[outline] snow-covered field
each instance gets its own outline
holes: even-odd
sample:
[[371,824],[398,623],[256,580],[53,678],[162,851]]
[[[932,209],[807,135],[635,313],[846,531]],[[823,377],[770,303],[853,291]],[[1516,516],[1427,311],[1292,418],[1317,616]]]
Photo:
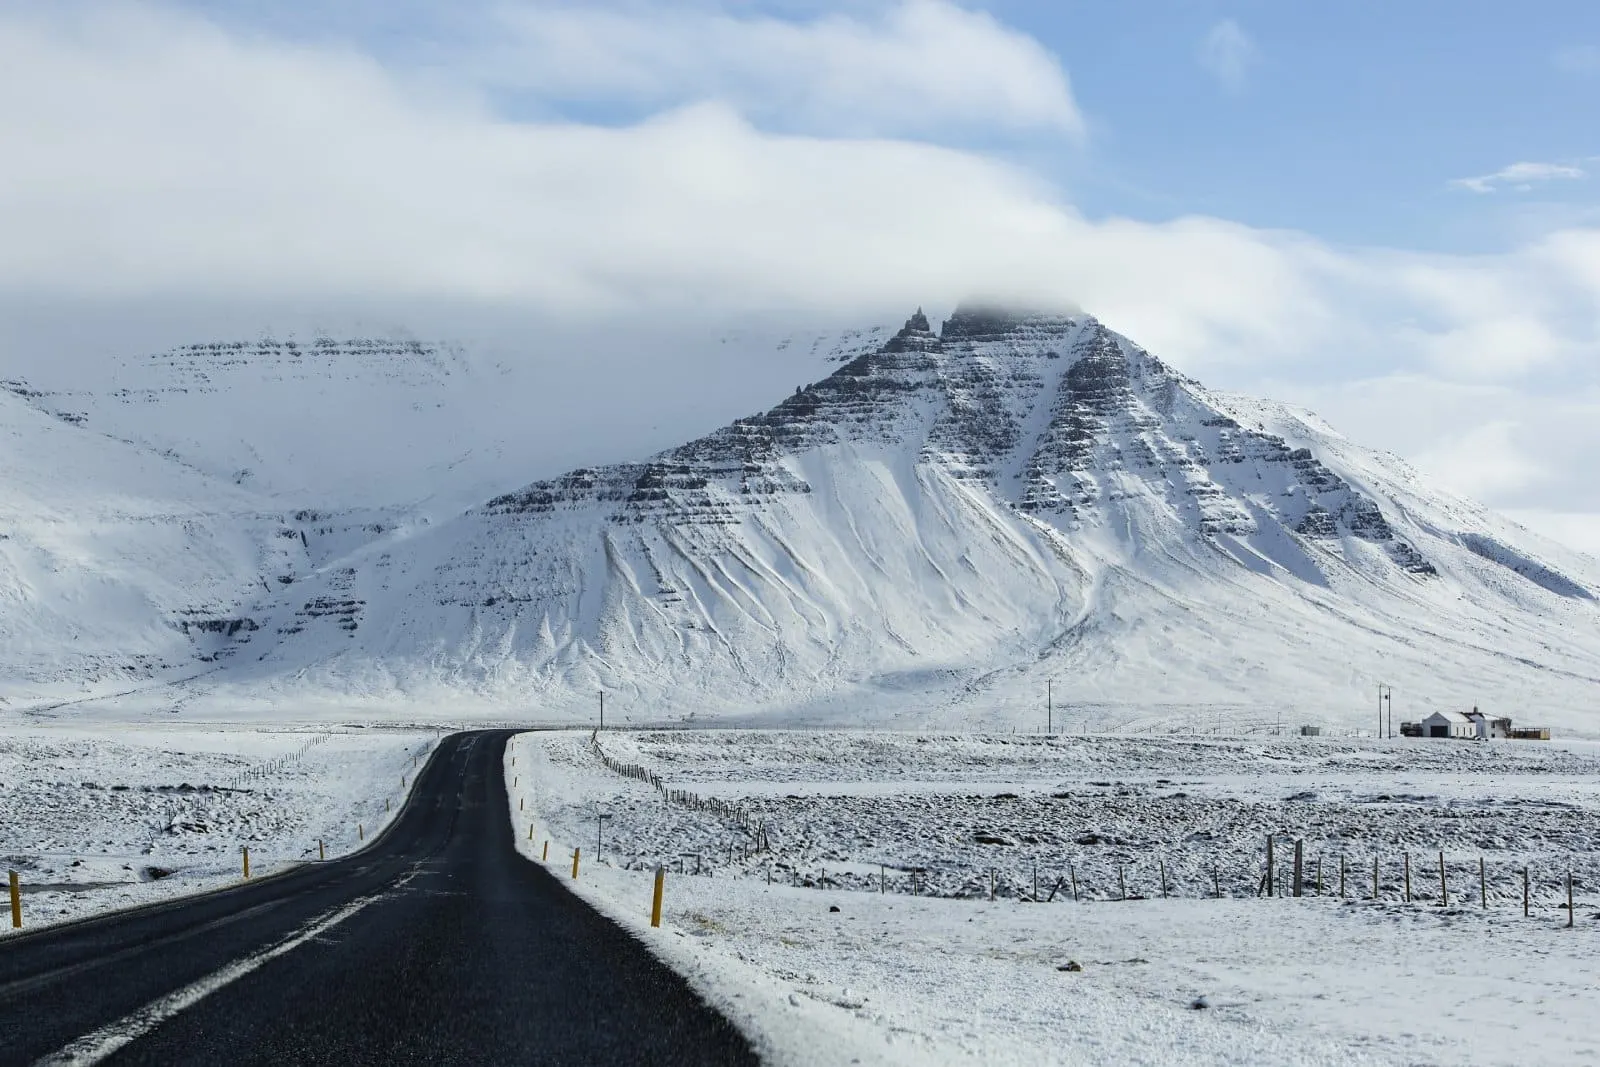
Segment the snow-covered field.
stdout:
[[353,850],[382,828],[399,808],[415,765],[433,748],[437,734],[377,730],[117,727],[10,727],[0,737],[0,865],[20,873],[25,928],[221,886],[242,876],[242,848],[249,847],[253,877],[318,857],[319,839],[330,857]]
[[[666,800],[653,785],[606,769],[585,732],[523,734],[509,752],[519,838],[535,857],[551,837],[550,863],[565,870],[573,844],[586,853],[578,889],[632,925],[754,1033],[778,1062],[860,1062],[1165,1063],[1567,1063],[1595,1057],[1599,1045],[1588,1022],[1600,1004],[1596,903],[1600,749],[1578,744],[942,735],[827,732],[678,731],[602,734],[600,744],[615,765],[640,766],[670,789],[736,806],[739,816]],[[1258,898],[1266,834],[1277,834],[1279,890],[1292,884],[1292,840],[1304,840],[1306,898]],[[665,930],[644,927],[654,864],[668,865]],[[1577,927],[1566,929],[1565,876],[1573,873]],[[1440,906],[1438,854],[1444,851],[1451,902]],[[1522,917],[1522,867],[1531,870],[1531,917]],[[1379,901],[1371,901],[1372,860],[1379,860]],[[596,864],[597,814],[608,814]],[[1404,899],[1407,854],[1413,901]]]

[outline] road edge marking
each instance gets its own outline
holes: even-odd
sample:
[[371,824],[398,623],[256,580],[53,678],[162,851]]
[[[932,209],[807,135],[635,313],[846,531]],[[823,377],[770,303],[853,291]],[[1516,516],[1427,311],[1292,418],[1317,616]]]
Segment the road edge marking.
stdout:
[[108,1024],[78,1038],[57,1051],[35,1061],[35,1067],[85,1067],[99,1063],[117,1051],[148,1034],[163,1023],[217,991],[344,922],[386,894],[380,893],[355,900],[317,918],[287,939],[269,948],[235,961]]

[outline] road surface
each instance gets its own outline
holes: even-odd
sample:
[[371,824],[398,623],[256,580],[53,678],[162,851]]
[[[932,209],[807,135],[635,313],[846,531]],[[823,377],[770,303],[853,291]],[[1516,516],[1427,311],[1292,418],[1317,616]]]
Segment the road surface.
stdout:
[[756,1059],[742,1035],[630,936],[563,889],[556,877],[516,853],[502,766],[507,731],[456,734],[443,740],[390,829],[362,853],[219,892],[0,940],[0,1064],[69,1063],[146,1064],[754,1064]]

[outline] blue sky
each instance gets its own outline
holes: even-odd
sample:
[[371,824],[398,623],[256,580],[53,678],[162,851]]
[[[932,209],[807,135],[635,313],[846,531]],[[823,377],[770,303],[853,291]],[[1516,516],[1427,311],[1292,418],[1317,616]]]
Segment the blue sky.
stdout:
[[[1474,193],[1448,184],[1451,179],[1489,174],[1520,160],[1588,167],[1600,125],[1600,57],[1576,49],[1600,41],[1600,4],[1548,1],[1517,5],[1469,0],[1343,1],[1335,3],[1002,4],[995,9],[1020,25],[1030,25],[1063,56],[1095,134],[1084,164],[1069,170],[1081,203],[1092,210],[1148,215],[1198,211],[1261,226],[1303,229],[1335,241],[1446,250],[1495,249],[1540,227],[1591,216],[1596,190],[1588,180],[1546,180],[1527,192]],[[1237,84],[1228,84],[1198,60],[1202,40],[1224,21],[1238,27],[1246,39]]]
[[128,316],[159,308],[170,323],[231,321],[250,333],[287,308],[316,323],[379,318],[424,335],[495,317],[718,322],[774,313],[831,325],[885,322],[973,297],[1085,309],[1209,384],[1309,406],[1358,441],[1399,452],[1440,482],[1600,549],[1600,472],[1584,459],[1600,449],[1600,95],[1600,5],[1572,2],[1291,2],[959,3],[954,0],[840,0],[836,3],[630,0],[358,0],[334,5],[296,0],[0,0],[0,233],[0,309],[27,309],[31,344],[125,338]]

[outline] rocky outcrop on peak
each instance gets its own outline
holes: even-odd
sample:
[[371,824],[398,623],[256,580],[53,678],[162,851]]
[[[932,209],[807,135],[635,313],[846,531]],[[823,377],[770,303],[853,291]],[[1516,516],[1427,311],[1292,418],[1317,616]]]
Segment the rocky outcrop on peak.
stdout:
[[411,339],[359,337],[341,339],[319,336],[305,340],[264,337],[248,341],[214,341],[180,346],[128,364],[123,375],[131,381],[121,392],[129,399],[145,399],[166,391],[216,391],[229,375],[244,374],[267,381],[293,381],[331,373],[346,376],[376,371],[412,385],[436,381],[458,369],[461,354],[448,346]]
[[929,321],[922,309],[918,308],[899,331],[882,347],[881,352],[888,353],[914,351],[937,351],[940,346],[940,337],[932,331]]
[[1159,507],[1199,538],[1258,536],[1269,522],[1318,553],[1340,556],[1347,538],[1378,545],[1407,575],[1430,576],[1437,570],[1417,548],[1397,537],[1379,505],[1323,464],[1309,449],[1232,418],[1201,386],[1091,318],[977,307],[957,309],[935,332],[921,308],[875,351],[864,352],[771,408],[641,463],[575,471],[493,499],[487,513],[540,515],[600,506],[608,523],[736,524],[777,497],[813,492],[798,457],[817,450],[854,444],[896,448],[956,479],[980,484],[1012,506],[1069,532],[1104,525],[1128,500]]

